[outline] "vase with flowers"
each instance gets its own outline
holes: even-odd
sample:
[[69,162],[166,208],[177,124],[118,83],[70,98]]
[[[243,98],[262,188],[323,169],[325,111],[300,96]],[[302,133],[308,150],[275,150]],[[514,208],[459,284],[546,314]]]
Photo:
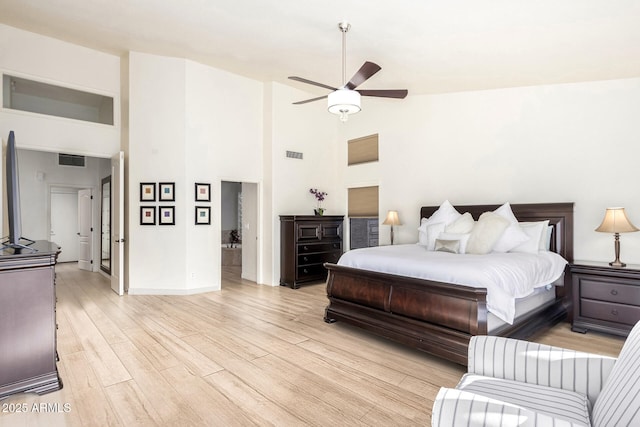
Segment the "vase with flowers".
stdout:
[[308,191],[315,197],[317,203],[317,207],[314,210],[315,215],[320,215],[320,216],[324,214],[324,208],[322,208],[322,203],[327,195],[329,194],[327,193],[314,188],[312,188]]

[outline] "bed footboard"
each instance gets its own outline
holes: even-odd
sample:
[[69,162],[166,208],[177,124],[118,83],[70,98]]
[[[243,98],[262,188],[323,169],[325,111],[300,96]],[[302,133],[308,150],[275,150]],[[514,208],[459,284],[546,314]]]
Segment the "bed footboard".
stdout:
[[332,322],[342,320],[396,341],[464,365],[467,359],[467,348],[471,335],[487,334],[486,290],[464,286],[440,283],[411,278],[365,271],[333,264],[324,264],[328,270],[327,293],[329,304],[325,311],[325,321]]

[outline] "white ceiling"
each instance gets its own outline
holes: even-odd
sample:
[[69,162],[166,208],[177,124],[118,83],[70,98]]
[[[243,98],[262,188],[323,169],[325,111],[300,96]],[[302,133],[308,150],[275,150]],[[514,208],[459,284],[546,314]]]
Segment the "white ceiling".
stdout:
[[640,77],[640,0],[267,0],[0,0],[0,22],[9,25],[114,54],[135,51],[188,58],[262,81],[277,81],[310,91],[325,93],[322,89],[287,80],[287,76],[296,75],[333,86],[341,86],[341,34],[337,27],[338,21],[347,20],[353,25],[347,36],[347,79],[367,60],[380,64],[383,70],[359,87],[363,89],[409,89],[409,95],[594,80]]

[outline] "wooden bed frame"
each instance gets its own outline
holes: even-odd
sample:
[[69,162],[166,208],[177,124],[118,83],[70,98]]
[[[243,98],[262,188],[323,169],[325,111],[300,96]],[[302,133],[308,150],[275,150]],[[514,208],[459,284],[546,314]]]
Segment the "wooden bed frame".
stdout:
[[[329,304],[326,308],[324,320],[329,323],[344,321],[385,337],[440,357],[465,365],[467,361],[467,348],[471,335],[487,335],[486,289],[438,282],[364,270],[325,263],[328,270],[327,289]],[[569,262],[573,262],[573,203],[547,203],[543,204],[511,204],[512,211],[519,221],[539,221],[548,219],[553,227],[550,250],[557,252]],[[490,334],[524,339],[565,319],[571,308],[571,290],[569,274],[565,272],[564,287],[557,287],[556,299],[527,314],[517,318],[513,325],[505,324]],[[500,205],[455,206],[460,213],[470,212],[476,220],[482,212],[495,210]],[[421,218],[430,217],[439,206],[421,207]]]

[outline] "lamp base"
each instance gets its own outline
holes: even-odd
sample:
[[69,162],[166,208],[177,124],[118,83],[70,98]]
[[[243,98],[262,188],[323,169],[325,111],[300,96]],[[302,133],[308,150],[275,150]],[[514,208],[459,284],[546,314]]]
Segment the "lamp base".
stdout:
[[618,261],[620,260],[616,260],[609,263],[609,265],[613,267],[626,267],[626,264],[622,262]]

